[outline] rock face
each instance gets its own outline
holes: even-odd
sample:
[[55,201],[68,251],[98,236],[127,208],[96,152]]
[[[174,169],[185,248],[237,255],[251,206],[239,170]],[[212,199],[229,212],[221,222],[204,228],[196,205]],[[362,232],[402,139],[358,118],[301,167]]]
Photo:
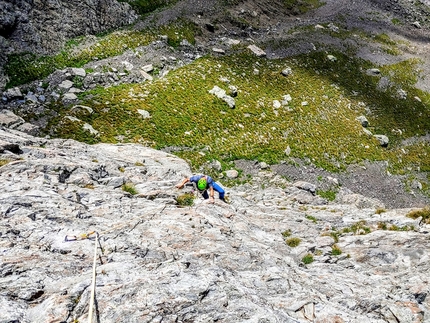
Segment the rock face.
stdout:
[[[430,304],[428,274],[430,269],[429,254],[430,249],[429,226],[404,216],[410,209],[401,209],[378,212],[370,205],[322,203],[321,198],[307,190],[308,184],[295,185],[280,177],[270,177],[269,172],[255,176],[254,181],[227,191],[231,202],[210,204],[198,197],[192,207],[180,207],[175,199],[193,187],[178,191],[173,186],[191,171],[183,160],[172,155],[137,145],[86,145],[70,140],[49,140],[26,135],[15,130],[0,129],[0,215],[0,322],[84,322],[88,317],[95,231],[99,234],[94,316],[101,322],[386,322],[429,322]],[[120,188],[123,182],[134,188],[138,193],[133,195]],[[312,254],[313,263],[304,264],[302,258],[310,259]],[[291,239],[299,240],[298,246],[292,247]],[[394,231],[394,226],[405,231]]]
[[3,68],[7,59],[6,54],[28,52],[32,53],[51,54],[56,52],[62,48],[67,40],[86,35],[94,35],[109,30],[131,24],[136,20],[137,16],[128,3],[114,0],[100,0],[78,1],[74,0],[44,1],[6,1],[0,0],[0,88],[4,87],[7,81],[3,74]]
[[136,20],[137,16],[127,3],[113,0],[67,1],[24,1],[0,1],[0,7],[2,11],[2,17],[0,24],[1,35],[10,41],[17,52],[31,51],[51,53],[60,49],[66,40],[82,35],[95,34],[114,28],[130,24]]

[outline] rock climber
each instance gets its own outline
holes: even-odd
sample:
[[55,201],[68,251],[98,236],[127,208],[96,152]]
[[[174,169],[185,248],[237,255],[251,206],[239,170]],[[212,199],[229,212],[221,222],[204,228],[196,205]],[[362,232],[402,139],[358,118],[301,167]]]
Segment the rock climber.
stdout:
[[[224,189],[209,176],[208,175],[198,174],[185,179],[180,183],[175,186],[179,189],[183,188],[186,183],[190,182],[195,183],[197,188],[205,199],[210,198],[210,202],[214,203],[214,191],[217,191],[219,195],[219,199],[226,202],[225,197],[225,193]],[[209,188],[209,194],[207,193]]]

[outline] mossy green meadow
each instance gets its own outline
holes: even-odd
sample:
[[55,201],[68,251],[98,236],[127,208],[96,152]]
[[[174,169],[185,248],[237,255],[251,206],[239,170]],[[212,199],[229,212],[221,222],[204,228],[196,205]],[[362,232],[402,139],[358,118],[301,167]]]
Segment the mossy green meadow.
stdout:
[[[162,78],[156,78],[151,82],[114,86],[107,88],[99,87],[80,95],[81,103],[95,110],[91,115],[80,114],[59,103],[51,107],[58,112],[44,131],[56,137],[71,138],[88,143],[105,142],[134,142],[157,148],[175,147],[175,153],[189,162],[194,170],[215,159],[225,165],[236,159],[256,160],[272,164],[300,158],[330,171],[342,171],[348,164],[357,164],[367,161],[388,161],[389,172],[403,174],[417,170],[430,172],[430,144],[419,137],[427,135],[430,128],[430,95],[413,87],[419,76],[419,61],[411,59],[393,65],[377,66],[368,61],[337,51],[316,52],[282,59],[256,58],[243,44],[235,47],[231,54],[223,56],[204,56],[187,65],[172,71]],[[160,33],[168,35],[170,46],[178,46],[180,39],[186,39],[192,44],[198,31],[193,24],[183,21],[159,29],[136,32],[128,31],[115,32],[101,38],[97,45],[74,54],[72,42],[68,51],[53,59],[59,62],[53,66],[81,66],[96,56],[100,58],[116,55],[120,52],[148,44]],[[227,90],[231,84],[238,89],[234,110],[209,92],[215,85]],[[391,140],[387,148],[381,147],[378,141],[364,132],[356,118],[364,114],[370,122],[369,130],[374,134],[386,135]],[[89,123],[100,133],[98,137],[82,129],[82,122]],[[24,72],[35,78],[30,72],[41,63],[23,64],[18,60],[11,60],[19,66],[26,66],[30,71]],[[383,90],[378,87],[382,76],[390,82]],[[378,67],[381,75],[373,76],[365,71]],[[286,96],[292,97],[287,104],[275,106],[274,101],[282,102]],[[289,67],[293,74],[284,77],[280,71]],[[396,47],[385,35],[378,40]],[[150,118],[143,118],[138,110],[149,111]],[[407,93],[406,98],[398,98],[399,88]],[[83,121],[78,122],[67,119],[66,115],[72,115]],[[405,145],[404,139],[416,138]],[[328,54],[336,59],[329,59]]]
[[[88,92],[82,98],[83,104],[91,106],[96,112],[89,116],[78,116],[100,132],[100,137],[92,137],[86,132],[81,130],[81,124],[65,121],[62,117],[69,112],[64,111],[54,123],[59,123],[62,127],[56,127],[56,135],[93,143],[98,141],[115,142],[121,137],[123,141],[140,143],[157,148],[174,146],[184,148],[177,153],[197,168],[205,162],[216,159],[226,162],[237,159],[247,159],[276,163],[289,157],[308,158],[312,163],[329,170],[336,171],[352,163],[359,163],[365,160],[388,160],[393,171],[400,171],[406,167],[418,167],[422,170],[430,170],[429,145],[420,141],[400,151],[399,143],[406,138],[425,135],[430,126],[430,114],[428,106],[428,95],[417,90],[404,83],[404,88],[413,92],[406,100],[394,99],[394,89],[384,92],[376,90],[377,78],[364,74],[365,70],[372,67],[368,62],[350,58],[340,53],[336,53],[337,62],[329,61],[324,53],[320,53],[279,60],[269,60],[254,57],[245,52],[225,57],[204,57],[187,66],[171,72],[168,76],[150,83],[123,85],[106,89],[100,88]],[[209,93],[215,84],[227,90],[229,85],[237,86],[236,108],[231,109],[221,100]],[[356,117],[367,114],[373,134],[387,134],[391,143],[388,149],[380,146],[376,139],[365,134]],[[285,95],[290,95],[292,99],[286,107],[274,108],[273,100],[281,101]],[[286,78],[280,71],[287,66],[291,67],[294,73]],[[138,113],[139,109],[148,111],[152,117],[144,120]],[[288,146],[291,151],[290,157],[284,153]],[[414,96],[422,98],[420,103]],[[392,78],[397,78],[393,71]]]

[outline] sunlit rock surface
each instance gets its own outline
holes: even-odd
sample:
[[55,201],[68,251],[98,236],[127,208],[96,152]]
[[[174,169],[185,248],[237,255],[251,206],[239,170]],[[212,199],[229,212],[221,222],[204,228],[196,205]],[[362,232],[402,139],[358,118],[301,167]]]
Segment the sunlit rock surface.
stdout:
[[[355,204],[321,203],[321,198],[302,188],[310,185],[295,185],[279,178],[268,180],[258,174],[249,184],[227,189],[230,205],[217,200],[211,205],[199,197],[191,207],[179,207],[176,198],[193,187],[178,190],[173,186],[192,172],[186,162],[172,155],[137,145],[88,145],[69,140],[51,140],[32,137],[14,130],[2,129],[0,133],[0,160],[10,161],[0,168],[0,322],[83,322],[88,319],[95,238],[94,230],[99,233],[94,321],[105,322],[273,322],[430,322],[429,305],[429,227],[405,216],[411,209],[401,209],[376,212],[376,207],[360,208]],[[138,193],[133,195],[121,188],[122,182],[134,188]],[[285,242],[292,238],[300,238],[298,247],[291,247]],[[409,231],[382,230],[382,222],[388,227],[404,228]],[[302,260],[307,255],[313,255],[314,262],[305,265]]]

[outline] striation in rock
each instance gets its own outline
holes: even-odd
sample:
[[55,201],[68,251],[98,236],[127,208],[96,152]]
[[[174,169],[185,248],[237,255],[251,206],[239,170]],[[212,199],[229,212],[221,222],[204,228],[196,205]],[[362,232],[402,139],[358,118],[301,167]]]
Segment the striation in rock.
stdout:
[[[198,197],[192,207],[180,207],[175,199],[185,191],[192,191],[192,186],[180,191],[173,186],[191,171],[186,162],[172,155],[137,145],[88,145],[69,140],[49,140],[26,135],[15,130],[0,129],[0,160],[5,161],[0,169],[0,322],[85,322],[88,318],[92,265],[95,244],[93,230],[99,233],[94,316],[101,322],[373,322],[429,322],[429,269],[429,226],[404,216],[411,209],[400,209],[377,212],[375,208],[359,208],[353,204],[322,204],[316,196],[286,181],[280,187],[248,184],[228,189],[230,204],[217,201],[212,205]],[[133,195],[114,185],[107,185],[113,181],[132,185],[138,194]],[[409,229],[405,231],[381,230],[381,223]],[[299,245],[293,248],[286,243],[291,237],[300,239]],[[308,194],[305,205],[297,201],[297,193]],[[313,255],[314,262],[305,265],[302,260],[307,255]]]

